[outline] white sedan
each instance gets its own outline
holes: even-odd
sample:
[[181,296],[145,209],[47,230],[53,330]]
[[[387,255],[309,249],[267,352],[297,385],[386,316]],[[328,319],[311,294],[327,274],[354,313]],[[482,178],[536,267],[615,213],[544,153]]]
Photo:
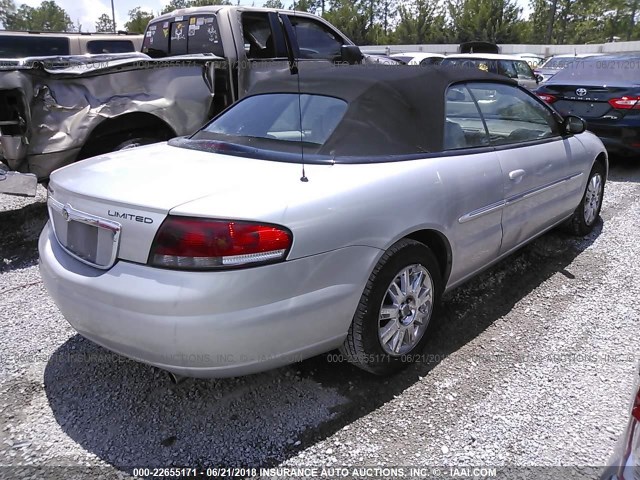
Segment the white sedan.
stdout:
[[446,55],[436,53],[418,52],[405,52],[403,53],[397,53],[390,55],[390,57],[398,60],[405,64],[410,65],[418,65],[422,66],[431,65],[438,65]]

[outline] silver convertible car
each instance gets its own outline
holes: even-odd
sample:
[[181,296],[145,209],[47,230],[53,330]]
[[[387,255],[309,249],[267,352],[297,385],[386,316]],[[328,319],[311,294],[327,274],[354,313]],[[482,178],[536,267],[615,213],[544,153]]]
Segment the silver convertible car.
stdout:
[[441,295],[560,223],[579,235],[589,234],[598,219],[608,168],[606,149],[577,116],[563,119],[540,100],[505,77],[467,69],[409,69],[357,66],[344,66],[265,81],[191,137],[99,156],[55,171],[51,177],[48,196],[49,220],[39,240],[40,270],[46,287],[65,317],[80,334],[110,350],[183,376],[210,377],[243,375],[283,365],[338,348],[346,360],[377,374],[387,374],[418,358],[428,338],[428,328]]

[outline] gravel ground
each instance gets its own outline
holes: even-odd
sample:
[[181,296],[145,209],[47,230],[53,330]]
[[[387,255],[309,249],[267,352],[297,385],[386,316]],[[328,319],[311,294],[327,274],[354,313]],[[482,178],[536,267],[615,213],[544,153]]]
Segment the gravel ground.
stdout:
[[204,380],[189,379],[175,386],[162,371],[114,355],[75,334],[56,309],[40,282],[37,264],[36,238],[46,219],[45,191],[40,187],[35,200],[0,195],[0,438],[0,476],[15,478],[21,476],[70,478],[75,471],[81,479],[83,470],[55,469],[61,466],[100,467],[103,476],[128,477],[134,466],[355,466],[573,466],[606,465],[626,421],[634,372],[640,354],[640,317],[635,303],[639,295],[640,169],[631,163],[614,164],[602,212],[603,222],[589,238],[577,239],[553,231],[448,296],[431,334],[424,361],[389,379],[374,378],[348,365],[334,363],[334,355],[323,356],[266,373],[236,379]]

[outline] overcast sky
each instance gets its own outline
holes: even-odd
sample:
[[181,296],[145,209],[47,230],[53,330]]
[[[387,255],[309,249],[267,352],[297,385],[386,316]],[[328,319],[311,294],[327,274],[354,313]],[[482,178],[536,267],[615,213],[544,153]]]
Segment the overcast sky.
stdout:
[[[95,23],[101,14],[106,13],[111,17],[111,5],[110,0],[56,0],[57,4],[66,10],[75,24],[80,23],[84,31],[95,31]],[[116,21],[118,29],[123,29],[125,24],[128,19],[128,11],[138,6],[147,11],[151,11],[158,14],[170,0],[114,0]],[[42,0],[15,0],[16,6],[25,3],[31,6],[38,6]],[[522,6],[526,15],[528,12],[528,0],[517,0],[518,4]],[[254,3],[253,0],[241,0],[241,5],[250,5]],[[263,0],[255,0],[255,6],[262,6]],[[292,3],[292,0],[283,0],[283,3],[287,6]],[[235,4],[235,0],[231,3]]]

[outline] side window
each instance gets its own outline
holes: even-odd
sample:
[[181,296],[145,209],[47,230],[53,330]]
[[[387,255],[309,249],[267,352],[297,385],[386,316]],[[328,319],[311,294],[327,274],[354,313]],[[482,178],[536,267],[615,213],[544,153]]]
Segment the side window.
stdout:
[[33,56],[45,56],[70,55],[70,44],[68,38],[61,36],[57,37],[25,34],[26,35],[0,35],[0,58],[19,58]]
[[492,145],[502,145],[539,140],[559,135],[558,125],[551,111],[539,101],[521,90],[517,87],[509,85],[486,83],[472,83],[467,85],[476,99],[479,107],[488,129]]
[[252,12],[242,14],[242,23],[244,39],[245,52],[248,59],[271,59],[276,57],[276,52],[274,39],[270,24],[268,15],[264,13],[258,13]]
[[303,17],[289,16],[289,19],[295,31],[299,45],[301,58],[310,59],[323,59],[333,61],[339,58],[343,41],[339,36],[322,24],[313,20]]
[[442,62],[442,58],[436,57],[429,57],[431,58],[426,58],[421,61],[420,64],[422,66],[438,65]]
[[528,63],[524,61],[517,61],[514,62],[517,72],[519,78],[534,80],[536,79]]
[[498,63],[498,73],[512,79],[517,78],[518,74],[513,61],[509,60],[500,60]]
[[481,115],[475,102],[468,90],[464,85],[455,85],[450,87],[447,91],[445,103],[445,121],[444,130],[443,149],[448,150],[484,146],[489,146],[489,139]]
[[89,54],[97,54],[120,53],[126,53],[135,51],[135,49],[132,41],[128,40],[92,40],[87,42],[87,50]]

